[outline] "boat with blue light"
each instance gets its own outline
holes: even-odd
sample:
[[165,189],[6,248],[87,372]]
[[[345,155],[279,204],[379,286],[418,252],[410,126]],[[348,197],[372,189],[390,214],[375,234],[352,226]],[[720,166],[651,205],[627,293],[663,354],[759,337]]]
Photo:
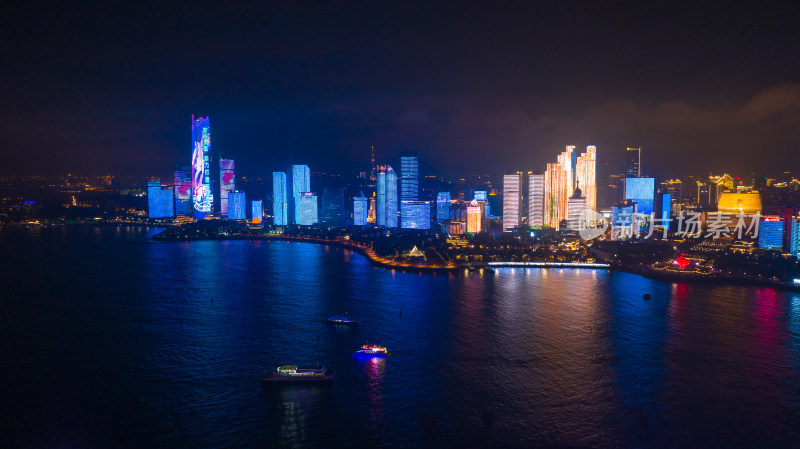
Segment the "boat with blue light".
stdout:
[[332,316],[333,317],[328,318],[327,322],[330,323],[344,325],[358,325],[359,321],[350,318],[346,312],[345,314]]
[[352,355],[355,357],[386,357],[388,353],[387,348],[383,346],[366,344],[368,345],[363,345],[361,349],[357,351]]
[[328,382],[332,380],[334,376],[333,372],[324,368],[318,369],[301,369],[294,365],[285,365],[277,367],[275,372],[262,375],[262,383],[296,384],[301,383],[311,383]]

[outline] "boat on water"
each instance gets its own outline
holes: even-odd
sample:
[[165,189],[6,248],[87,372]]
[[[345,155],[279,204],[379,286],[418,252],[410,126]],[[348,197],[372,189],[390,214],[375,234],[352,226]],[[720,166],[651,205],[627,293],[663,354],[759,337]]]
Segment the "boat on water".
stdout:
[[352,319],[345,313],[345,314],[333,316],[327,319],[328,323],[348,325],[358,325],[360,321]]
[[334,376],[333,372],[324,368],[318,369],[301,369],[294,365],[285,365],[277,367],[276,371],[272,373],[267,373],[262,376],[262,382],[269,383],[309,383],[331,381]]
[[353,355],[355,357],[386,357],[388,353],[387,348],[383,346],[375,345],[371,345],[367,344],[362,346],[360,350],[356,351]]

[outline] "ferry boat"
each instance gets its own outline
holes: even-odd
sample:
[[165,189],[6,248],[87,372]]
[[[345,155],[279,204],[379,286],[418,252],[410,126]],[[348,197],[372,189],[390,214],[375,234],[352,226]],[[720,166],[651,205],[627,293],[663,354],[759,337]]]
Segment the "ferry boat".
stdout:
[[351,319],[345,312],[345,314],[333,316],[327,319],[328,323],[347,325],[358,325],[360,321]]
[[264,374],[262,378],[262,382],[269,383],[293,383],[322,382],[331,381],[334,376],[333,372],[324,368],[320,369],[301,369],[294,365],[285,365],[277,367],[276,372]]
[[355,357],[386,357],[387,353],[387,348],[383,346],[375,345],[363,345],[361,349],[357,351],[352,355]]

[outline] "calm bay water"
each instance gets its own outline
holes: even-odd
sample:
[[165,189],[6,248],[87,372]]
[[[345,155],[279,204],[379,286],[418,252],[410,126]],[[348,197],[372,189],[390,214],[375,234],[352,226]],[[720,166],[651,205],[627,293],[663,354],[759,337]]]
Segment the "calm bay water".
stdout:
[[[493,274],[420,275],[373,268],[364,257],[343,249],[300,243],[229,241],[158,243],[149,240],[155,229],[78,228],[50,230],[0,230],[0,354],[2,358],[0,446],[7,447],[526,447],[800,447],[800,294],[753,287],[665,283],[626,273],[563,269],[501,269]],[[279,363],[324,364],[338,373],[330,387],[261,388],[260,375]],[[392,354],[384,361],[356,361],[350,354],[367,341],[386,345]],[[360,329],[326,325],[325,318],[344,311],[362,320]]]

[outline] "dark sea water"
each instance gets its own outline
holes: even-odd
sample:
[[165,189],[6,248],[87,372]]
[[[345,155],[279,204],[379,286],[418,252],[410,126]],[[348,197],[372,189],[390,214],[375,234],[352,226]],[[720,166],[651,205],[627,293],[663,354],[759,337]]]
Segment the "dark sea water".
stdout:
[[[0,355],[3,367],[0,382],[0,447],[83,448],[134,447],[325,447],[800,447],[800,294],[755,287],[665,283],[626,273],[567,269],[500,269],[494,274],[421,275],[373,268],[364,257],[343,249],[300,243],[229,241],[158,243],[148,240],[156,229],[84,228],[47,230],[0,230]],[[324,364],[338,373],[330,387],[261,388],[260,375],[279,363]],[[392,353],[383,361],[356,361],[350,354],[366,341],[386,345]],[[344,311],[363,321],[359,329],[327,325],[325,318]]]

